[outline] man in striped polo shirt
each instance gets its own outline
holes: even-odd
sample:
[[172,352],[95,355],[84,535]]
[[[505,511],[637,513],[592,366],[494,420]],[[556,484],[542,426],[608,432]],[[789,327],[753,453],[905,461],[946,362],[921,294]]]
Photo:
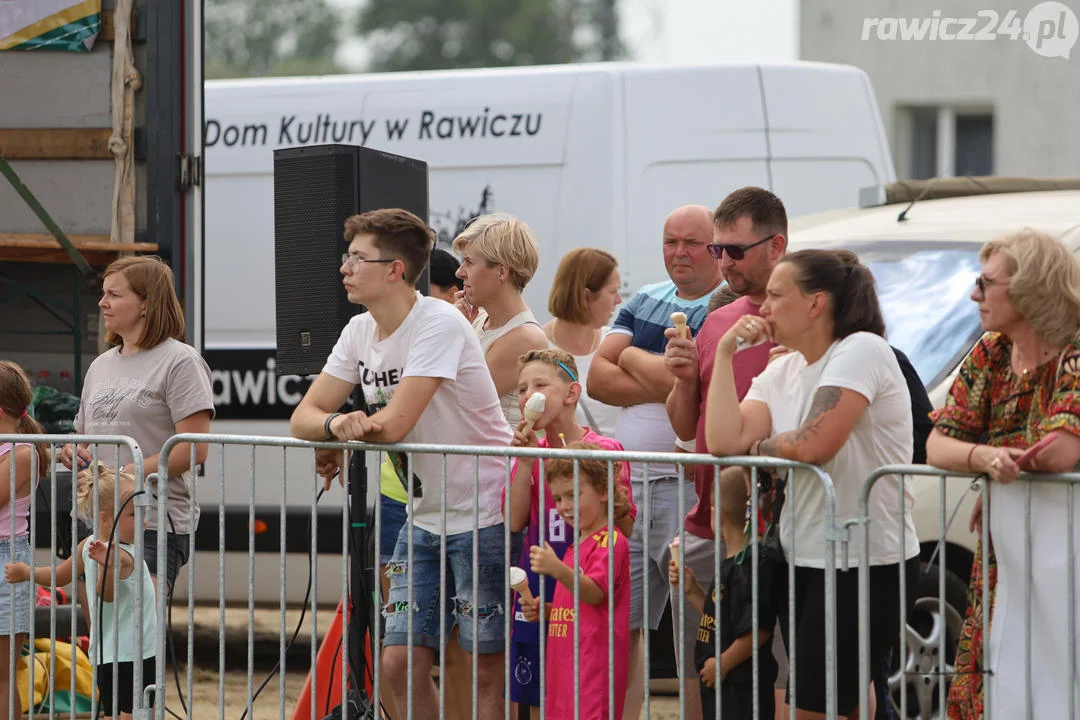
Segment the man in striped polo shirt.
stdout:
[[[598,401],[622,407],[614,435],[628,451],[674,452],[676,439],[664,403],[675,382],[665,365],[664,356],[667,340],[663,332],[672,325],[670,315],[677,310],[686,314],[688,327],[695,336],[706,317],[711,295],[723,280],[719,263],[706,248],[713,238],[713,212],[705,206],[689,205],[674,210],[665,221],[663,232],[663,257],[670,280],[643,287],[621,310],[598,350],[589,371],[587,386],[589,395]],[[643,628],[657,629],[669,595],[668,572],[668,543],[677,533],[680,520],[678,494],[682,491],[684,513],[697,502],[691,473],[681,484],[675,464],[649,464],[648,473],[642,464],[631,463],[631,478],[634,501],[643,508],[647,492],[649,513],[638,518],[631,540],[631,643],[630,674],[625,717],[638,717],[642,703],[644,682]],[[701,718],[697,679],[691,673],[686,684],[687,718]],[[686,659],[692,668],[695,627],[686,631]],[[644,546],[644,523],[649,523],[649,547]],[[648,592],[649,618],[644,616],[644,597]]]

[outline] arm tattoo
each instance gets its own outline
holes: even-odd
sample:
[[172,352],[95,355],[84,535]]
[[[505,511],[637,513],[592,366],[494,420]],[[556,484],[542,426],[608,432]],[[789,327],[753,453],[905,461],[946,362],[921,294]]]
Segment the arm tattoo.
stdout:
[[841,388],[830,386],[820,388],[816,393],[806,418],[798,428],[761,442],[758,447],[759,454],[777,457],[789,457],[796,445],[807,441],[819,431],[826,415],[838,406],[842,392]]
[[797,442],[805,440],[819,429],[825,415],[838,406],[841,396],[841,389],[833,386],[827,386],[819,389],[815,395],[813,402],[806,418],[802,424],[794,433],[793,441]]
[[778,438],[771,438],[761,441],[758,445],[758,455],[765,456],[777,456],[777,450],[776,452]]

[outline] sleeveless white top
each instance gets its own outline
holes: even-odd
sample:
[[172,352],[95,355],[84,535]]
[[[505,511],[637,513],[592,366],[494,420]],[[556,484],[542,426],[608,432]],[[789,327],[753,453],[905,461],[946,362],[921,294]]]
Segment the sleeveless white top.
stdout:
[[[494,343],[509,332],[523,325],[531,324],[542,330],[531,311],[527,310],[518,313],[503,325],[496,329],[485,330],[484,326],[488,318],[487,312],[482,309],[473,323],[473,327],[477,334],[480,344],[485,356]],[[516,429],[523,418],[519,406],[516,388],[498,397],[504,415],[511,428]]]
[[[134,545],[116,542],[106,572],[113,572],[117,548],[124,550],[134,558],[134,568],[127,578],[122,579],[114,589],[114,602],[103,602],[101,606],[101,626],[98,625],[98,606],[99,598],[95,590],[98,585],[98,574],[103,568],[89,557],[88,542],[82,548],[83,571],[86,579],[88,604],[91,618],[90,656],[95,663],[98,658],[98,642],[102,644],[103,662],[137,662],[157,655],[157,633],[154,585],[144,560],[136,558]],[[141,648],[135,646],[135,614],[142,615],[143,636]],[[137,583],[142,585],[142,607],[135,606]],[[156,547],[146,546],[144,552],[157,552]],[[114,658],[114,641],[119,655]]]

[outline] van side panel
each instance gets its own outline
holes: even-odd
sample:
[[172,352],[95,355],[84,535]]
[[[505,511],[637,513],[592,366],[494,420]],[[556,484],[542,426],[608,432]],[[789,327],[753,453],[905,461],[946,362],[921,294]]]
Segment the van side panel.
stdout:
[[873,95],[867,92],[868,84],[865,73],[854,68],[807,63],[794,66],[762,66],[760,70],[766,108],[774,191],[784,200],[790,217],[832,208],[858,206],[858,189],[894,181],[895,176]]
[[[566,155],[561,171],[562,184],[551,216],[531,214],[525,209],[539,199],[520,196],[516,204],[506,208],[510,212],[518,213],[535,231],[540,249],[540,265],[525,291],[524,298],[541,324],[551,317],[548,310],[551,285],[562,257],[574,248],[591,247],[605,250],[620,258],[622,253],[622,229],[612,221],[617,212],[621,182],[615,171],[621,137],[619,88],[621,72],[604,70],[577,74],[570,102],[570,117],[566,139]],[[527,192],[532,183],[526,178],[522,189]]]
[[748,184],[766,186],[766,152],[761,99],[756,75],[752,66],[678,69],[637,69],[626,71],[626,149],[628,251],[621,259],[625,278],[633,292],[645,284],[668,279],[661,256],[662,227],[666,216],[678,206],[698,203],[714,209],[729,191]]

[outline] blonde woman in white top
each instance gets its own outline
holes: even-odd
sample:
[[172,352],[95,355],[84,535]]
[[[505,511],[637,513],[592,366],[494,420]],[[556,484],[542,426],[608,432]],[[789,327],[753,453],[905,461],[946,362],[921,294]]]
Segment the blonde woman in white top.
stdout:
[[509,215],[491,214],[478,217],[454,240],[453,249],[463,257],[456,276],[463,280],[464,289],[458,293],[457,304],[476,330],[507,421],[515,429],[522,419],[517,397],[517,361],[520,356],[532,350],[548,348],[547,338],[521,295],[536,271],[539,263],[538,245],[529,225]]
[[604,436],[613,436],[620,409],[587,397],[586,380],[591,362],[600,344],[610,328],[609,324],[616,309],[622,300],[620,294],[621,279],[616,258],[608,252],[593,248],[576,248],[564,256],[556,272],[549,295],[548,308],[553,317],[543,328],[550,345],[571,353],[578,368],[582,390],[577,413],[577,422]]
[[[456,305],[470,322],[477,334],[506,420],[511,429],[517,429],[522,419],[518,401],[518,358],[532,350],[548,348],[547,339],[522,296],[523,290],[534,275],[539,264],[538,246],[533,231],[523,222],[506,214],[490,214],[477,217],[455,238],[452,247],[461,257],[461,263],[455,275],[463,281],[463,289],[457,293]],[[471,717],[471,657],[462,651],[453,636],[446,646],[449,704],[455,717]],[[513,533],[511,537],[511,558],[520,557],[524,533]]]

